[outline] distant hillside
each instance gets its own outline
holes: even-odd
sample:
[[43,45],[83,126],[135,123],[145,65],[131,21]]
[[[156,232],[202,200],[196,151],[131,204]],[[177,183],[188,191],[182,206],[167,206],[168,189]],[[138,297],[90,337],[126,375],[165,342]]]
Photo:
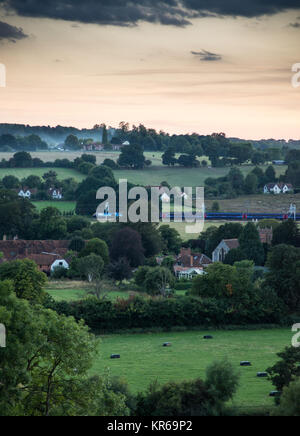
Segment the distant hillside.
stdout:
[[[0,136],[4,134],[10,134],[16,137],[18,136],[23,137],[28,136],[34,134],[39,136],[51,146],[59,144],[64,142],[67,136],[71,134],[76,135],[80,139],[92,138],[95,141],[102,141],[102,128],[86,129],[78,129],[73,127],[55,126],[57,127],[43,126],[32,126],[20,124],[10,124],[0,123]],[[109,129],[108,132],[108,138],[111,139],[114,133],[115,129]]]

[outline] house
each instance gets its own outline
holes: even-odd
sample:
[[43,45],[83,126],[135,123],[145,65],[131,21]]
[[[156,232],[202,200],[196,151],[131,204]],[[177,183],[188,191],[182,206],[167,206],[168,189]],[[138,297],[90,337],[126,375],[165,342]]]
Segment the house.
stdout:
[[34,254],[28,255],[28,259],[33,260],[37,265],[40,271],[45,272],[43,273],[49,274],[55,270],[55,268],[60,267],[67,269],[69,269],[69,263],[64,259],[59,256],[60,255],[49,253],[43,253],[39,254]]
[[276,195],[281,194],[292,193],[293,191],[293,185],[292,185],[288,183],[270,183],[264,186],[264,194],[271,194],[271,193]]
[[30,189],[26,187],[23,187],[21,190],[17,191],[19,197],[24,198],[31,199],[31,197],[37,193],[37,189]]
[[48,193],[50,197],[54,200],[61,200],[63,198],[62,191],[61,189],[55,188],[53,188],[53,187],[49,189]]
[[[212,255],[212,261],[215,262],[224,262],[226,256],[232,249],[236,249],[239,248],[239,240],[237,239],[223,239],[213,252]],[[271,245],[273,238],[273,229],[271,228],[266,228],[262,229],[259,229],[259,234],[261,243]]]
[[273,236],[273,228],[264,228],[259,230],[260,238],[262,244],[266,244],[270,245],[272,244]]
[[0,250],[3,254],[2,262],[26,259],[27,258],[33,260],[38,266],[40,270],[49,274],[56,266],[61,266],[68,268],[69,266],[67,260],[65,260],[69,245],[69,240],[49,240],[45,241],[41,240],[36,240],[32,241],[28,240],[21,240],[15,239],[13,240],[4,240],[0,241]]
[[83,151],[101,151],[105,149],[104,144],[96,142],[94,143],[89,143],[84,145],[83,147]]
[[227,240],[222,240],[220,243],[213,252],[212,255],[212,261],[215,262],[224,262],[226,256],[232,249],[236,249],[239,247],[239,243],[238,239],[225,239]]
[[200,275],[205,274],[204,269],[212,263],[211,259],[209,259],[206,255],[199,253],[192,253],[191,248],[181,248],[180,254],[176,259],[174,266],[174,271],[175,275],[179,278],[187,278],[189,279],[196,275]]

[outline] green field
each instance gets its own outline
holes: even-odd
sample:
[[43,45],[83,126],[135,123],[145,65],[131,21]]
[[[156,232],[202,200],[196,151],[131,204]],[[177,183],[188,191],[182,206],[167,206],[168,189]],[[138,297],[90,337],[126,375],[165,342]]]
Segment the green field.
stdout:
[[[87,290],[85,289],[53,289],[49,288],[51,289],[46,289],[47,293],[49,293],[55,301],[68,301],[68,302],[80,300],[85,298],[89,295]],[[118,298],[128,299],[129,297],[129,292],[116,291],[112,291],[107,294],[107,298],[111,300],[115,300]]]
[[58,179],[61,180],[65,179],[72,178],[79,182],[83,180],[86,176],[83,175],[76,171],[72,169],[58,168],[43,168],[0,168],[0,179],[11,174],[21,180],[31,175],[35,175],[41,177],[46,173],[50,171],[54,171],[58,174]]
[[[257,372],[264,371],[278,360],[276,354],[291,344],[292,333],[286,329],[274,329],[272,330],[242,331],[216,331],[211,333],[215,338],[210,341],[203,340],[203,331],[192,331],[184,332],[112,335],[102,336],[99,348],[99,354],[92,371],[93,374],[103,374],[108,368],[111,375],[124,377],[134,392],[145,390],[150,383],[156,380],[162,383],[173,380],[180,381],[185,379],[204,378],[207,366],[214,361],[226,358],[239,370],[241,375],[240,386],[233,402],[240,407],[271,406],[274,402],[269,396],[269,392],[274,389],[268,379],[256,377]],[[252,367],[239,367],[241,360],[251,360]],[[110,360],[110,354],[121,354],[121,360]],[[172,346],[168,348],[161,347],[164,342],[171,342]]]
[[[230,169],[228,168],[192,168],[174,167],[174,168],[163,166],[154,166],[140,170],[116,170],[114,173],[116,179],[126,179],[132,183],[145,186],[156,186],[165,181],[169,183],[172,187],[176,186],[183,187],[199,187],[203,186],[206,179],[210,177],[215,178],[223,177],[227,175]],[[254,166],[248,165],[250,166],[241,166],[239,168],[245,176],[254,169]],[[281,167],[276,167],[276,171],[278,176],[285,173],[286,169],[286,165]],[[260,167],[264,170],[268,167],[267,166]]]
[[53,207],[57,208],[60,212],[72,212],[75,210],[76,206],[76,202],[68,201],[33,201],[32,204],[36,207],[38,211],[40,211],[48,207]]

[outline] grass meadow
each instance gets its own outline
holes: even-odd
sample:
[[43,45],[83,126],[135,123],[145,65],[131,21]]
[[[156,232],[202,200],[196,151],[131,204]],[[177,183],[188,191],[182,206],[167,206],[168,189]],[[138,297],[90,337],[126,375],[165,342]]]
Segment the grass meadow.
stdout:
[[46,173],[50,171],[54,171],[58,174],[58,179],[61,180],[65,179],[72,178],[79,182],[81,182],[86,176],[72,169],[60,168],[50,168],[44,167],[46,168],[0,168],[0,179],[11,174],[21,180],[31,175],[35,175],[41,177]]
[[[272,406],[273,400],[269,396],[270,391],[275,389],[266,378],[258,378],[256,373],[264,371],[278,360],[276,354],[291,344],[292,333],[287,329],[266,329],[264,330],[242,331],[216,331],[210,332],[215,339],[207,341],[202,338],[206,331],[188,331],[182,332],[110,335],[102,336],[99,348],[99,353],[92,370],[92,374],[101,374],[107,371],[114,376],[121,376],[127,380],[133,392],[144,391],[152,381],[157,380],[161,383],[172,381],[179,381],[197,378],[205,378],[205,370],[214,360],[228,359],[238,370],[241,376],[239,388],[233,402],[243,408],[248,408],[262,406]],[[240,367],[240,361],[247,360],[252,362],[252,367]],[[110,354],[120,354],[122,359],[110,360]],[[171,342],[173,346],[165,348],[161,345],[165,342]]]
[[[99,352],[95,360],[91,374],[101,374],[109,372],[113,376],[120,376],[127,380],[133,392],[144,391],[152,381],[158,380],[161,384],[170,381],[178,381],[200,377],[204,379],[207,366],[216,360],[228,359],[238,370],[241,376],[239,389],[233,401],[241,407],[248,410],[255,407],[271,407],[274,401],[268,396],[273,387],[267,379],[257,377],[257,372],[263,372],[278,360],[276,354],[291,344],[292,332],[284,328],[280,328],[255,330],[218,330],[208,332],[213,335],[213,340],[206,341],[202,338],[206,331],[190,331],[132,334],[128,333],[120,334],[112,334],[100,336]],[[87,297],[87,291],[85,282],[63,281],[50,282],[46,290],[56,301],[74,301]],[[112,300],[119,298],[127,298],[132,292],[116,290],[109,293],[108,298]],[[240,367],[239,362],[247,359],[252,362],[252,367]],[[121,360],[110,360],[110,354],[121,354]],[[161,346],[165,342],[171,342],[172,346],[168,348]],[[178,295],[183,295],[186,291],[177,291]]]

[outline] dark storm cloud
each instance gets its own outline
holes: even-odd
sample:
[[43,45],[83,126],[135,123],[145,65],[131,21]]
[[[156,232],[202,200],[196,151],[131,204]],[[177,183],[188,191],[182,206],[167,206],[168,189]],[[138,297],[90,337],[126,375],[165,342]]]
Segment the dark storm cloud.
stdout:
[[246,1],[226,0],[153,0],[84,0],[0,0],[0,4],[8,10],[21,16],[50,18],[87,23],[95,23],[104,25],[133,26],[143,21],[183,27],[189,24],[191,19],[196,17],[217,16],[231,16],[254,17],[273,14],[290,9],[300,9],[300,0],[250,0]]
[[217,61],[222,60],[222,56],[218,54],[210,52],[205,50],[200,50],[202,51],[198,52],[193,51],[190,53],[199,58],[200,61]]
[[29,36],[25,34],[21,28],[18,28],[7,23],[0,21],[0,40],[8,40],[12,42],[17,42],[15,41],[20,40],[28,37]]

